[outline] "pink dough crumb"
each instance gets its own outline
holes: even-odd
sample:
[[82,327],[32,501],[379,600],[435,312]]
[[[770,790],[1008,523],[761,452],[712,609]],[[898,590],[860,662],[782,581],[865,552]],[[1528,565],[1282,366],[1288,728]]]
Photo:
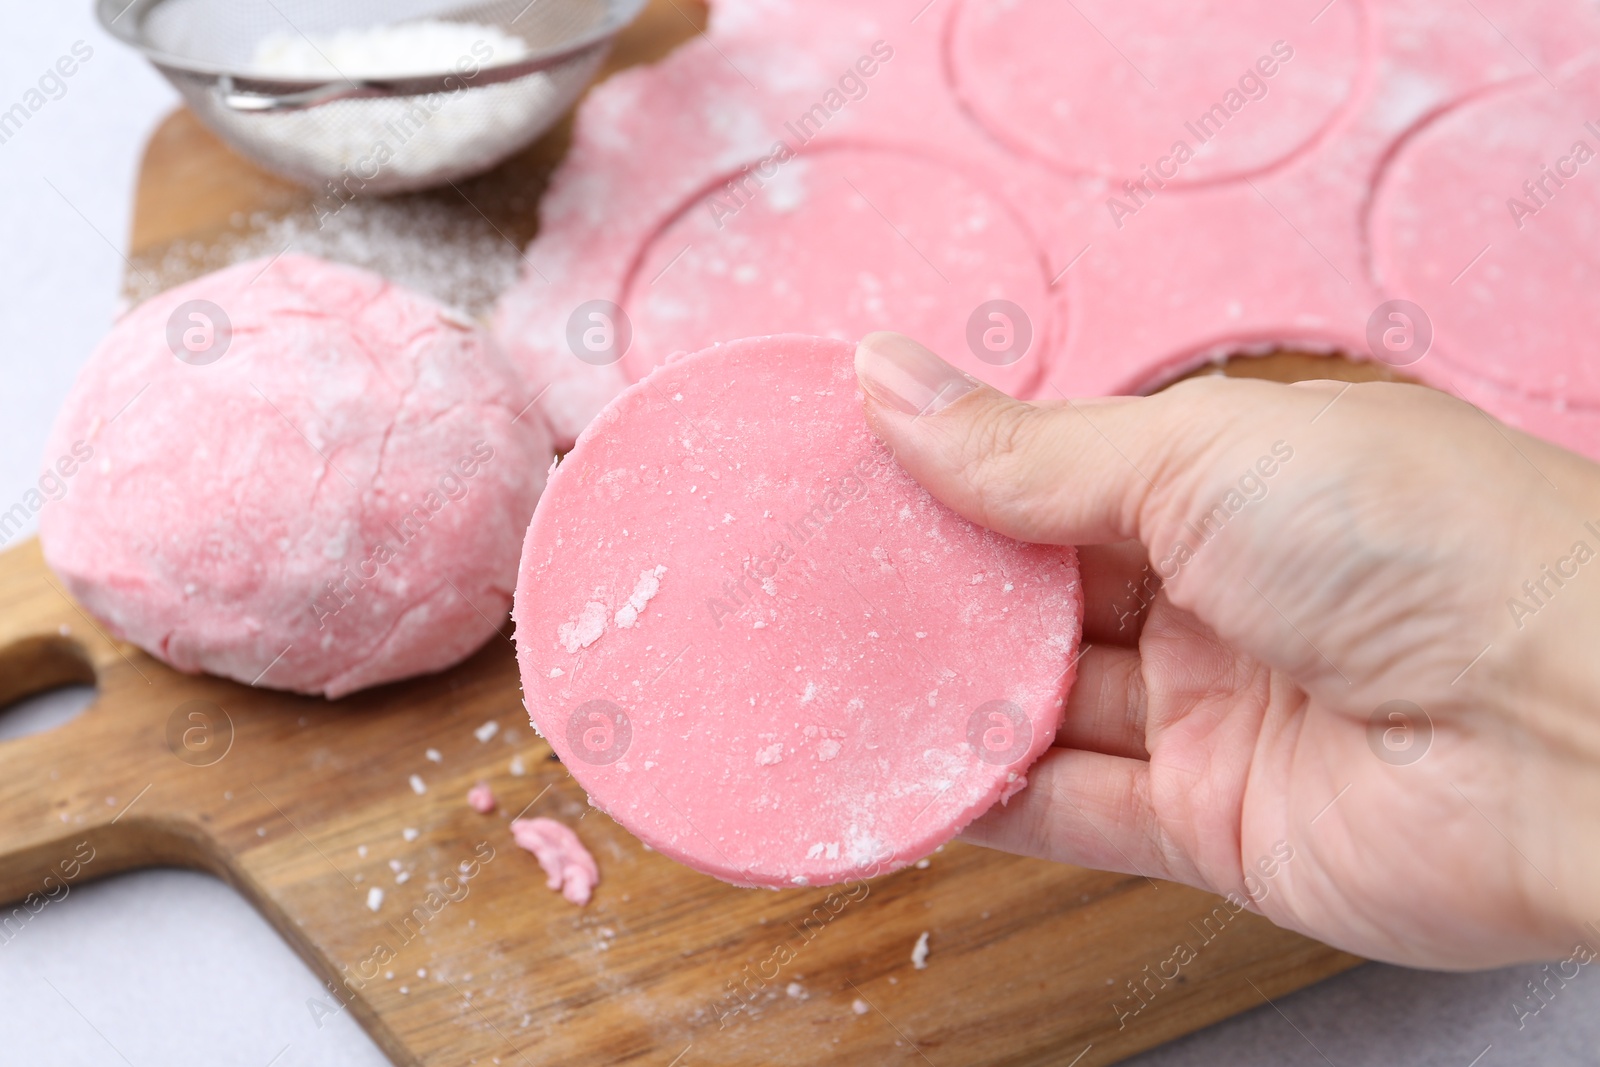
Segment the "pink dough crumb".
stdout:
[[547,875],[547,886],[553,890],[560,890],[567,900],[581,906],[589,901],[593,886],[599,882],[596,862],[573,830],[554,820],[542,817],[516,820],[510,824],[516,845],[533,854]]
[[481,814],[488,814],[495,810],[496,804],[496,799],[488,783],[479,782],[467,792],[467,802],[475,811]]

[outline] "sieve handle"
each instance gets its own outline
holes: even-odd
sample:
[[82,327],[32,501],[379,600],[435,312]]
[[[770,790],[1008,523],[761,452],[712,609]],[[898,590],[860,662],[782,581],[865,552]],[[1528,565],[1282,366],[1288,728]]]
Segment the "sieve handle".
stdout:
[[238,89],[231,77],[224,75],[213,85],[213,91],[222,105],[231,111],[250,113],[274,112],[306,109],[341,99],[377,95],[381,95],[371,87],[355,82],[332,83],[283,94]]

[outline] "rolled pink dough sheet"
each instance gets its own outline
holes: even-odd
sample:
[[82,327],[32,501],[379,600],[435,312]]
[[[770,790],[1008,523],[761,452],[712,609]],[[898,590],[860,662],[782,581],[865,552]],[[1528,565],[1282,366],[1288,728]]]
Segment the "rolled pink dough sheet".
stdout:
[[[881,326],[912,332],[975,375],[1027,399],[1148,392],[1212,360],[1288,349],[1383,360],[1367,339],[1390,299],[1414,300],[1438,321],[1433,349],[1404,372],[1481,404],[1491,413],[1600,459],[1600,385],[1584,342],[1597,219],[1592,161],[1557,186],[1542,175],[1571,165],[1577,140],[1600,152],[1591,84],[1600,6],[1585,0],[1440,5],[1432,0],[1243,0],[1233,3],[1012,0],[878,0],[719,0],[707,33],[658,63],[622,72],[596,88],[580,109],[572,150],[550,187],[523,279],[500,300],[494,332],[537,392],[561,440],[571,440],[608,399],[675,349],[780,328],[851,334]],[[1032,348],[1015,364],[985,364],[962,334],[987,283],[1032,319]],[[574,357],[566,335],[573,311],[592,299],[620,303],[639,329],[623,362],[596,367]],[[971,238],[970,274],[949,271],[934,219],[961,219],[947,204],[981,203],[998,224]],[[1024,255],[1039,263],[1043,290],[1013,262]],[[1513,219],[1508,197],[1538,209]],[[1522,186],[1544,181],[1535,202]],[[943,305],[915,310],[932,293]]]
[[365,271],[294,254],[236,265],[151,298],[119,321],[82,370],[53,429],[46,456],[87,456],[40,518],[44,556],[75,597],[113,633],[183,671],[205,671],[251,684],[336,697],[370,686],[451,666],[490,638],[510,605],[520,542],[554,453],[537,411],[518,417],[531,398],[484,342],[482,331],[444,306]]
[[[913,334],[1011,396],[1028,394],[1040,372],[1039,360],[1025,358],[1025,348],[1048,345],[1054,326],[1042,254],[1025,224],[1004,201],[987,192],[959,171],[918,155],[879,148],[840,147],[813,151],[784,164],[765,194],[739,207],[726,193],[711,211],[697,198],[648,242],[621,304],[631,317],[635,341],[622,366],[631,379],[641,378],[666,356],[741,337],[792,331],[849,340],[886,327]],[[1011,322],[1013,335],[980,361],[966,338],[970,312],[990,300],[1009,300],[1027,316],[1027,336],[1019,339]]]
[[1417,302],[1431,318],[1437,355],[1457,373],[1464,371],[1522,396],[1559,407],[1600,409],[1600,359],[1595,358],[1600,323],[1600,68],[1592,66],[1563,76],[1559,89],[1533,75],[1446,111],[1409,134],[1382,175],[1371,216],[1371,239],[1377,276],[1390,295]]
[[828,883],[889,872],[925,856],[1002,797],[1024,787],[1026,768],[1054,739],[1080,640],[1081,592],[1074,550],[1021,544],[973,525],[941,506],[902,471],[865,423],[849,343],[790,335],[733,342],[674,360],[627,390],[592,423],[556,471],[527,535],[514,613],[525,700],[534,724],[599,806],[655,849],[731,883],[774,887]]
[[1362,20],[1342,11],[1319,33],[1308,24],[1318,5],[1281,0],[1081,0],[1071,5],[1052,0],[960,0],[948,38],[952,88],[976,119],[1010,148],[1067,171],[1138,181],[1156,173],[1152,190],[1163,184],[1189,185],[1264,171],[1305,150],[1353,94],[1362,65]]

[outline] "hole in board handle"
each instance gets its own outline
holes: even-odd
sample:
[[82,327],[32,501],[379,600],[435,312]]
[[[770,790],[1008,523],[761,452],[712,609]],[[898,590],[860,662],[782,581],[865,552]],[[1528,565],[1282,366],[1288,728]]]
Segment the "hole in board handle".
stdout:
[[0,649],[0,742],[43,732],[63,725],[83,712],[92,702],[96,693],[96,674],[85,650],[76,640],[66,636],[45,635],[25,638]]

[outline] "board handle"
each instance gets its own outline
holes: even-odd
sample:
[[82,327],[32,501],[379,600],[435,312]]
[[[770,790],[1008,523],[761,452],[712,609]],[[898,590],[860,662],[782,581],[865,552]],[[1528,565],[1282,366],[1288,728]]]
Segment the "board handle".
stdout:
[[41,733],[0,741],[0,903],[0,945],[12,939],[36,911],[68,894],[75,883],[136,867],[168,862],[211,868],[199,829],[182,815],[166,764],[177,764],[164,739],[167,711],[153,695],[156,665],[140,652],[114,643],[66,594],[58,579],[47,570],[35,541],[0,553],[0,711],[20,700],[67,685],[95,685],[97,692],[92,704],[71,721]]

